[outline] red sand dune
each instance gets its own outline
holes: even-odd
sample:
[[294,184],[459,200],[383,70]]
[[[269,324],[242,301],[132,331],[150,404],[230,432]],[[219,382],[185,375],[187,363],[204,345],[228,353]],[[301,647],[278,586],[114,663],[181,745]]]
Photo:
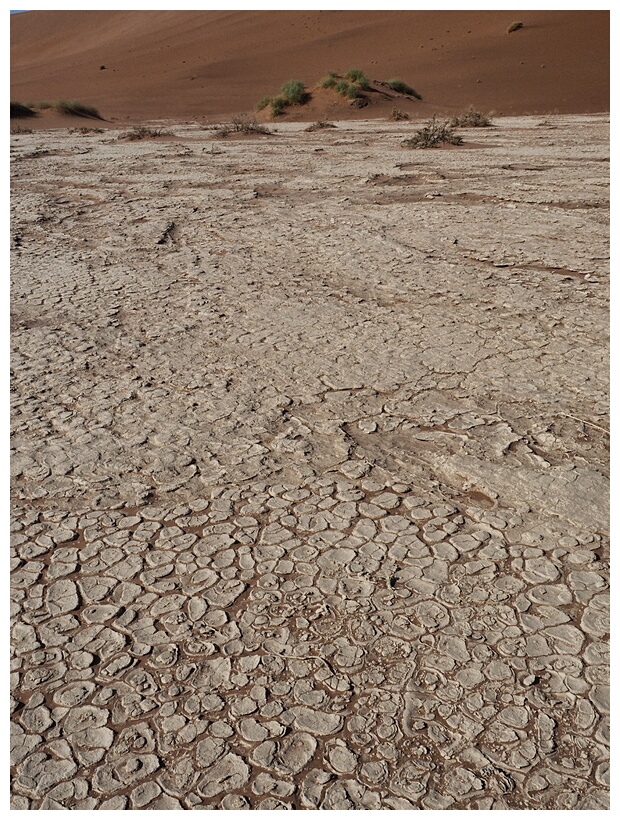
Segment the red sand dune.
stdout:
[[[72,98],[97,107],[107,120],[137,121],[150,119],[215,120],[222,115],[254,110],[258,99],[275,94],[288,79],[301,79],[310,91],[329,70],[344,74],[351,67],[361,68],[373,81],[401,77],[423,96],[423,101],[387,98],[372,92],[370,106],[357,110],[333,91],[315,90],[310,105],[290,110],[285,119],[385,117],[395,105],[422,119],[434,112],[454,114],[470,105],[495,115],[604,112],[609,110],[609,11],[540,11],[37,11],[11,16],[11,99],[23,102]],[[523,28],[508,35],[507,28],[513,21],[523,21]]]

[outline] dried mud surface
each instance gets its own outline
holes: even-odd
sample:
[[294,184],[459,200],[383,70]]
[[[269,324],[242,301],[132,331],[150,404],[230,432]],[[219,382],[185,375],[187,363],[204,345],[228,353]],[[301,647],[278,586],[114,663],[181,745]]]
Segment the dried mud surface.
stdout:
[[256,140],[222,140],[195,126],[174,127],[175,139],[121,143],[113,135],[44,132],[12,136],[12,723],[13,807],[17,809],[600,809],[608,806],[608,117],[502,118],[494,128],[463,132],[467,144],[458,150],[410,151],[399,145],[414,125],[358,122],[309,133],[297,124]]

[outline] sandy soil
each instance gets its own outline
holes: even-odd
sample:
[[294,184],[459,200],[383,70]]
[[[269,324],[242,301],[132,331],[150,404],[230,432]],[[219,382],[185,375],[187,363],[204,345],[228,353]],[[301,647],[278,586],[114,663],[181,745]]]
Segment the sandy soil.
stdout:
[[[600,112],[609,110],[609,11],[355,11],[37,11],[11,16],[11,98],[23,103],[73,98],[98,107],[106,119],[126,122],[157,118],[200,120],[252,110],[263,97],[277,95],[283,83],[294,78],[303,81],[313,96],[311,110],[290,110],[286,117],[349,119],[384,118],[394,105],[424,118],[436,112],[456,114],[469,105],[499,115]],[[361,68],[372,81],[399,77],[421,94],[423,100],[399,98],[395,101],[375,92],[369,94],[369,107],[358,111],[334,92],[325,95],[315,86],[330,70],[342,74],[352,68]],[[524,27],[509,34],[507,28],[517,20]]]
[[124,143],[114,133],[53,131],[12,135],[13,639],[14,808],[23,809],[189,809],[200,806],[230,809],[596,809],[606,807],[608,779],[608,258],[609,119],[602,115],[499,118],[492,129],[465,130],[461,149],[416,151],[400,146],[412,123],[344,122],[310,133],[300,124],[279,125],[277,133],[238,141],[195,126],[173,126],[174,136]]

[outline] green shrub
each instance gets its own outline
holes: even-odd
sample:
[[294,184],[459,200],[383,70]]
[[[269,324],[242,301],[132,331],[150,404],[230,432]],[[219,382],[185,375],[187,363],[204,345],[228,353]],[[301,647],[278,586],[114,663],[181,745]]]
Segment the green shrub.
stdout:
[[336,82],[335,89],[336,91],[343,96],[347,95],[350,84],[345,80],[342,79]]
[[320,82],[320,86],[326,89],[331,88],[335,88],[337,83],[336,77],[334,72],[329,72],[326,77],[323,78]]
[[360,69],[355,68],[350,70],[346,73],[345,77],[353,82],[357,83],[359,87],[366,90],[371,86],[367,77]]
[[453,129],[448,122],[438,123],[435,116],[424,127],[416,132],[412,137],[402,141],[401,145],[404,147],[417,149],[426,148],[435,148],[442,144],[446,143],[454,145],[458,145],[462,144],[462,137],[454,133]]
[[308,99],[308,95],[305,90],[303,82],[296,80],[291,80],[284,84],[281,90],[281,94],[287,104],[292,104],[303,105]]
[[450,122],[451,127],[489,127],[492,123],[490,118],[477,111],[472,106],[460,115],[452,118]]
[[58,112],[69,115],[94,118],[99,119],[104,119],[95,107],[75,101],[60,100],[53,105],[53,106]]
[[352,99],[350,100],[355,100],[363,96],[358,88],[354,84],[350,84],[347,89],[346,94],[347,98]]
[[281,115],[284,111],[288,102],[282,97],[277,97],[272,99],[271,99],[270,103],[272,116],[276,117]]
[[398,93],[415,97],[415,98],[420,100],[422,99],[421,95],[405,82],[398,78],[394,78],[386,82],[386,85],[392,90]]
[[264,96],[258,103],[256,107],[256,111],[260,111],[267,107],[271,102],[272,98],[268,96]]
[[36,112],[32,110],[32,108],[15,101],[10,101],[10,118],[27,118],[31,117],[36,116]]
[[519,21],[515,22],[513,22],[507,29],[507,33],[512,33],[522,28],[523,28],[523,22]]

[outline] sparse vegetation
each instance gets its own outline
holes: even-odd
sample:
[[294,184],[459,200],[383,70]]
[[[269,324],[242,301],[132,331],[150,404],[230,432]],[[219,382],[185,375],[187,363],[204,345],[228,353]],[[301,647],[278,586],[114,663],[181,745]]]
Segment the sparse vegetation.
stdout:
[[450,122],[451,127],[489,127],[492,123],[490,118],[470,106],[467,110],[460,115],[452,118]]
[[389,80],[385,83],[391,90],[401,94],[412,96],[419,100],[422,99],[421,95],[409,85],[397,77],[393,79]]
[[360,90],[353,84],[348,82],[347,80],[341,79],[336,84],[335,89],[340,95],[349,99],[354,100],[362,96]]
[[319,83],[321,87],[327,89],[331,88],[335,88],[337,83],[337,79],[335,73],[330,71],[325,77],[321,79],[320,83]]
[[250,134],[254,133],[263,134],[268,134],[273,133],[264,125],[259,123],[253,115],[241,113],[232,117],[230,123],[220,126],[217,130],[217,136],[225,137],[232,133],[237,133]]
[[414,149],[431,148],[435,148],[442,144],[460,145],[463,141],[461,136],[454,133],[453,129],[447,121],[443,123],[437,122],[435,115],[423,128],[418,130],[412,137],[402,141],[401,146]]
[[370,89],[370,83],[367,77],[361,69],[354,68],[349,70],[346,74],[345,78],[357,84],[361,89],[366,90]]
[[409,114],[397,108],[393,108],[390,116],[392,120],[396,121],[409,120]]
[[512,33],[520,29],[524,26],[523,22],[519,21],[518,21],[510,24],[510,25],[507,29],[507,33]]
[[30,134],[34,133],[32,129],[25,128],[19,125],[16,125],[10,129],[10,134]]
[[304,105],[311,97],[305,90],[303,82],[299,80],[291,80],[284,84],[279,95],[275,97],[264,96],[259,102],[256,107],[256,111],[261,111],[269,105],[271,108],[271,113],[273,117],[280,116],[288,105]]
[[10,118],[28,118],[36,116],[36,112],[30,107],[15,101],[10,101]]
[[276,117],[281,115],[284,111],[286,107],[286,100],[282,97],[278,97],[271,99],[270,103],[272,116]]
[[95,107],[81,103],[77,101],[59,100],[52,107],[60,113],[69,115],[99,119],[104,119]]
[[76,128],[69,129],[69,133],[73,134],[76,133],[83,135],[87,135],[104,133],[104,129],[100,128],[84,127]]
[[282,86],[281,95],[285,100],[287,105],[302,105],[308,100],[309,96],[305,90],[303,82],[299,80],[290,80]]
[[98,119],[102,120],[104,119],[96,107],[75,101],[62,100],[53,102],[49,101],[41,101],[28,103],[27,108],[41,111],[46,110],[54,110],[60,113],[75,116]]
[[[163,136],[173,136],[173,133],[162,128],[152,128],[144,126],[136,126],[130,131],[121,133],[116,139],[119,140],[135,141],[139,140],[155,138]],[[81,129],[83,133],[85,129]]]
[[325,121],[317,121],[309,126],[304,130],[307,132],[312,132],[323,129],[330,128],[336,128],[337,126],[331,122]]

